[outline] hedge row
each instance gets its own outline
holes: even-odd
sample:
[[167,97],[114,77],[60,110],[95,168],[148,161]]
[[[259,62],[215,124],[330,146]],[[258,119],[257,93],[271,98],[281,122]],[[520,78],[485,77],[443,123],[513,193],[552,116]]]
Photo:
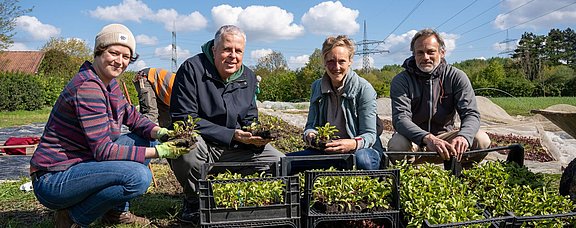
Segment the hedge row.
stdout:
[[[52,107],[63,89],[73,75],[34,75],[21,73],[5,72],[0,72],[0,111],[9,111],[24,110],[29,111],[38,110],[44,107]],[[134,86],[129,79],[135,74],[132,72],[127,72],[120,77],[120,82],[125,81],[132,102],[136,105],[138,104],[137,95]]]

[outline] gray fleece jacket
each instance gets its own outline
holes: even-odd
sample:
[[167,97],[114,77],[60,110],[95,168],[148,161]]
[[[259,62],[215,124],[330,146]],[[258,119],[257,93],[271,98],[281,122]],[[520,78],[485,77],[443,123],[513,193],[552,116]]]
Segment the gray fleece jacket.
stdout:
[[443,58],[438,67],[430,73],[424,73],[417,68],[414,57],[410,57],[404,61],[402,66],[406,69],[394,77],[391,83],[390,95],[392,104],[392,122],[396,131],[418,145],[423,145],[423,137],[430,133],[437,135],[454,129],[454,117],[457,112],[461,120],[461,126],[458,135],[465,137],[470,145],[480,126],[480,114],[478,110],[474,92],[467,75],[462,71],[446,63]]

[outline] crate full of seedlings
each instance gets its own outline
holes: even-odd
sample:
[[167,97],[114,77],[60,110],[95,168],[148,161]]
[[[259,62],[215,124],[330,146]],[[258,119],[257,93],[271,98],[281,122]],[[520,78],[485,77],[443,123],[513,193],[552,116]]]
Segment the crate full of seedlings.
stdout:
[[518,158],[522,158],[522,148],[517,146],[511,146],[511,154],[518,153],[513,157],[508,156],[507,161],[485,161],[466,170],[462,170],[460,176],[452,175],[452,172],[431,164],[412,165],[405,163],[393,167],[400,169],[401,177],[400,200],[402,215],[402,225],[409,227],[552,227],[562,227],[575,225],[570,219],[575,216],[572,212],[575,208],[574,204],[566,197],[558,194],[558,190],[541,174],[531,172]]
[[297,156],[288,156],[280,158],[280,175],[285,176],[295,175],[307,170],[320,170],[325,169],[334,168],[338,170],[353,170],[356,166],[354,154],[330,154],[326,155],[319,155]]
[[239,173],[235,173],[227,169],[226,171],[212,175],[207,175],[206,178],[199,180],[200,208],[200,227],[278,227],[282,226],[291,227],[300,227],[299,181],[297,176],[278,176],[263,171],[254,173],[249,175],[243,175]]
[[398,227],[399,221],[399,170],[373,170],[369,171],[365,170],[340,171],[333,169],[318,171],[304,171],[304,184],[303,215],[305,218],[304,222],[309,228],[320,227]]

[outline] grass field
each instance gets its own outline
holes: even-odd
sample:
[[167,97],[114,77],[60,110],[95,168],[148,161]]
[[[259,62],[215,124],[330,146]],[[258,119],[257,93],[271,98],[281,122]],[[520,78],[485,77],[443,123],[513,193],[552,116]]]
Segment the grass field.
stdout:
[[4,112],[0,112],[0,128],[11,127],[25,125],[33,123],[46,122],[51,111],[51,107],[47,107],[40,110],[34,111],[22,111]]
[[529,110],[538,109],[544,109],[550,106],[557,104],[566,104],[576,106],[576,97],[521,97],[517,98],[507,97],[501,97],[497,98],[490,98],[490,100],[505,110],[509,115],[513,116],[520,115],[525,116],[532,115]]

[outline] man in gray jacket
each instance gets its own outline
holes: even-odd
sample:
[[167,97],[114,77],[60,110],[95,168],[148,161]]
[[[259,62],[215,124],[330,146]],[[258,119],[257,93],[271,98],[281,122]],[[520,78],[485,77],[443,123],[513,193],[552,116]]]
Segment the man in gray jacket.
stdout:
[[[484,149],[490,145],[490,140],[487,134],[480,130],[480,114],[477,107],[474,91],[466,74],[462,71],[446,63],[445,58],[445,45],[441,36],[435,31],[431,29],[423,29],[415,34],[411,42],[410,48],[413,55],[404,61],[403,66],[405,70],[393,78],[390,93],[392,104],[392,120],[393,126],[396,131],[388,143],[388,151],[436,151],[442,160],[449,160],[452,155],[460,161],[463,153],[469,149]],[[427,162],[442,162],[438,158],[424,157],[416,157],[414,163]],[[472,161],[480,162],[487,154],[480,154],[463,160],[463,165]],[[454,125],[454,117],[457,112],[462,123],[458,129]],[[392,160],[399,159],[392,156]]]

